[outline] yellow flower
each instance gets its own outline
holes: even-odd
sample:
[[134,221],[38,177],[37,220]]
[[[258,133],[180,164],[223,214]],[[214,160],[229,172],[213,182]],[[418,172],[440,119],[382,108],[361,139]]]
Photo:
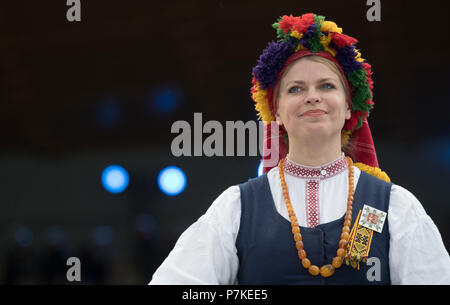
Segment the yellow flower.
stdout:
[[320,31],[324,32],[325,31],[332,32],[336,32],[342,34],[342,28],[337,27],[337,26],[334,22],[330,21],[324,21],[321,26],[321,27]]
[[350,138],[351,134],[351,131],[348,131],[342,130],[341,135],[341,140],[342,146],[345,146],[348,142]]
[[295,30],[291,32],[290,36],[291,36],[300,40],[302,38],[303,34],[304,33],[300,33],[296,30]]
[[328,46],[331,41],[331,36],[329,35],[322,35],[324,36],[320,36],[320,42],[323,46],[326,51],[330,53],[334,58],[336,55],[335,51],[334,51],[328,47]]
[[320,41],[323,46],[326,47],[328,46],[331,40],[331,36],[329,35],[325,36],[325,35],[321,36],[320,37]]
[[355,59],[359,62],[363,62],[364,60],[365,59],[361,58],[361,54],[358,49],[355,49],[355,51],[357,54],[355,57]]
[[301,51],[299,50],[307,49],[301,44],[300,44],[296,47],[295,52]]
[[361,170],[369,174],[387,182],[391,182],[390,178],[389,177],[385,172],[380,169],[376,167],[374,167],[361,163],[355,163],[353,164]]
[[263,120],[267,124],[275,120],[272,113],[270,109],[268,98],[268,89],[262,90],[260,88],[259,82],[254,85],[255,92],[252,95],[252,97],[255,102],[255,109],[257,110],[258,114],[258,118]]
[[331,41],[331,36],[329,35],[325,36],[325,35],[320,37],[320,42],[323,46],[326,51],[330,53],[334,58],[336,54],[332,49],[331,50],[328,46]]
[[330,53],[333,57],[336,57],[336,55],[335,51],[334,51],[330,48],[328,47],[329,46],[325,47],[325,50]]

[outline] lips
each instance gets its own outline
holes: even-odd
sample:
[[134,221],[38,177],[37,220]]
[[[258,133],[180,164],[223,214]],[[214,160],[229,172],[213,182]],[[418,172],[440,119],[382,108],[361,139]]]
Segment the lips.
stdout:
[[319,116],[323,114],[326,114],[326,112],[322,110],[318,109],[313,109],[315,110],[309,110],[303,113],[301,116]]

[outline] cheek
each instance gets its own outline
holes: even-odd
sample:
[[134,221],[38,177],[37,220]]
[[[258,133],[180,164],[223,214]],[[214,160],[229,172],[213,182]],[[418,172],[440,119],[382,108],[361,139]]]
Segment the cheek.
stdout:
[[289,110],[290,104],[288,100],[284,99],[280,99],[279,101],[278,99],[277,110],[277,115],[276,115],[278,120],[285,121],[289,112]]
[[334,99],[331,106],[332,106],[333,109],[337,119],[337,117],[345,119],[349,119],[351,114],[350,109],[349,111],[347,103],[345,100],[339,99]]

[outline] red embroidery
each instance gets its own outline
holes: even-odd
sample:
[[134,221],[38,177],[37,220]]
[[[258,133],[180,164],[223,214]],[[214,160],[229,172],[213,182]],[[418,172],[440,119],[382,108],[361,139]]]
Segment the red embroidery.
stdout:
[[368,213],[367,221],[373,223],[373,224],[377,224],[378,220],[378,215],[372,213]]
[[307,227],[315,227],[320,224],[319,193],[319,181],[334,176],[344,171],[348,168],[348,164],[344,154],[342,154],[340,158],[321,167],[309,167],[303,166],[292,161],[287,156],[284,165],[284,171],[289,174],[297,177],[307,179],[305,186],[305,199],[306,221]]
[[320,224],[319,211],[319,182],[316,180],[308,180],[306,183],[305,200],[306,204],[306,208],[307,226],[313,228]]
[[346,160],[344,155],[343,155],[336,160],[321,167],[309,167],[303,166],[294,162],[287,157],[285,162],[284,169],[287,173],[301,178],[309,179],[314,178],[318,178],[322,179],[334,176],[342,172],[349,167]]

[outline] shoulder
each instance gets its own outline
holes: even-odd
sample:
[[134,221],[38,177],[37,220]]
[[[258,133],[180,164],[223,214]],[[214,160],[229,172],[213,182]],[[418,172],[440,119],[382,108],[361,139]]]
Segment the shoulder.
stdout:
[[233,185],[231,186],[230,186],[226,189],[216,198],[214,202],[220,202],[225,201],[231,199],[235,199],[239,197],[240,195],[240,190],[238,185]]
[[388,217],[391,236],[395,239],[398,239],[417,231],[417,229],[423,226],[430,227],[428,226],[434,227],[434,224],[432,220],[427,214],[424,208],[418,199],[407,189],[399,185],[393,184],[391,190],[390,200],[389,204]]
[[216,216],[217,213],[221,213],[221,210],[233,207],[240,204],[240,189],[238,185],[232,185],[222,192],[213,202],[205,214],[207,216]]
[[240,189],[238,185],[234,185],[229,187],[218,196],[209,207],[205,214],[201,216],[199,220],[205,222],[214,227],[221,232],[225,232],[225,231],[234,235],[236,234],[239,228],[240,217],[241,213],[241,204]]
[[239,188],[244,189],[257,186],[264,185],[268,176],[268,172],[267,174],[264,174],[257,177],[251,178],[246,181],[239,184],[238,185]]
[[401,213],[406,213],[408,216],[417,218],[418,217],[424,217],[427,215],[424,208],[420,202],[412,192],[401,186],[393,183],[391,190],[390,199],[390,208],[397,210]]

